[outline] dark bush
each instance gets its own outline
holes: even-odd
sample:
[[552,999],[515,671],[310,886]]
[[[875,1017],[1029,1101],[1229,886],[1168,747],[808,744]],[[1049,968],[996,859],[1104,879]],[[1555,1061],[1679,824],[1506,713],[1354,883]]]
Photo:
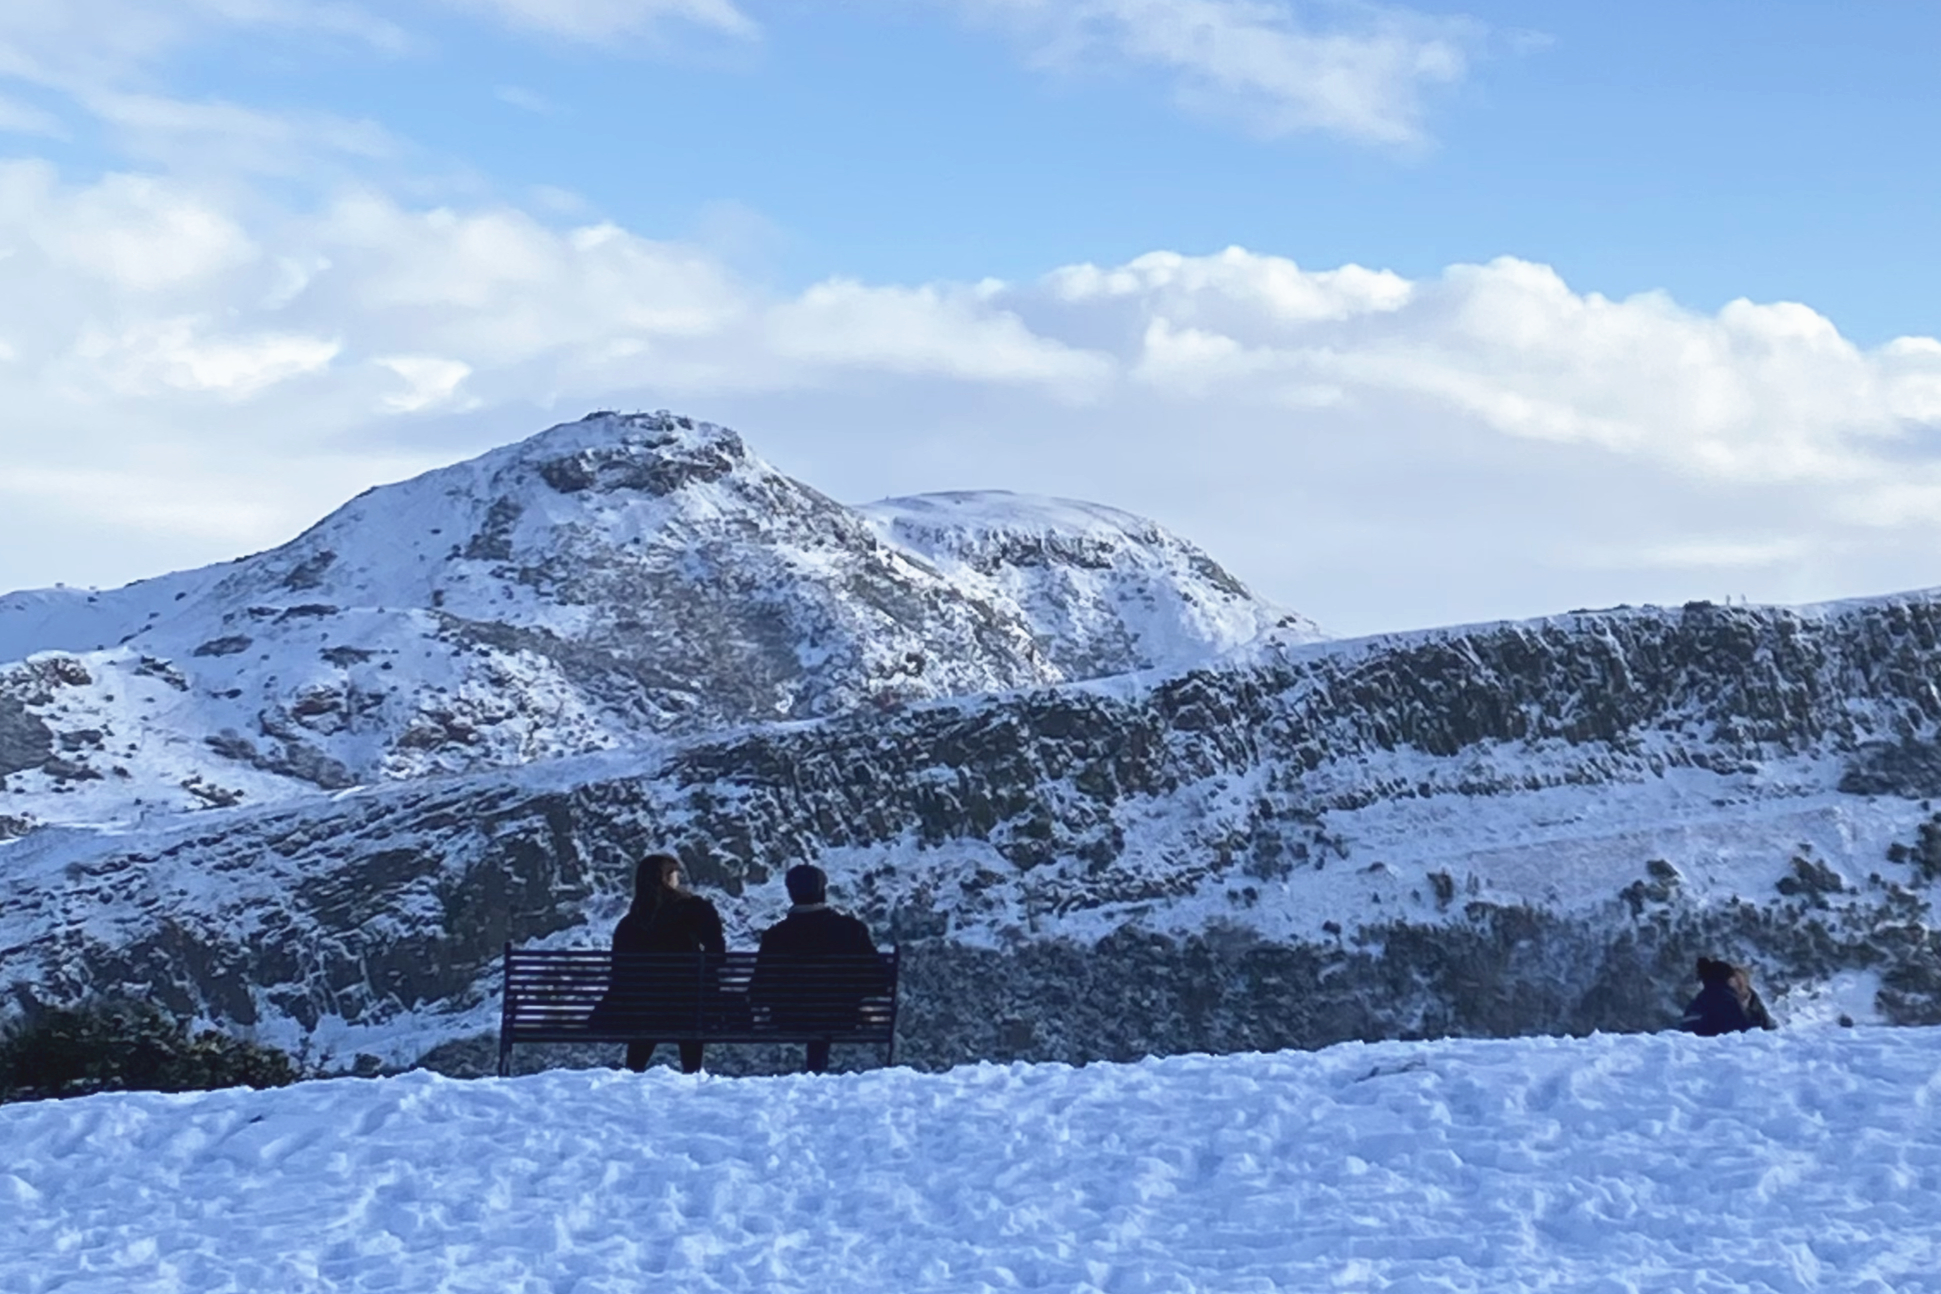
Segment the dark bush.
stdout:
[[191,1091],[242,1085],[259,1088],[289,1084],[300,1075],[292,1058],[279,1050],[209,1030],[191,1035],[186,1025],[150,1003],[99,1000],[71,1007],[41,1007],[10,1023],[0,1035],[0,1101],[72,1096],[115,1090]]

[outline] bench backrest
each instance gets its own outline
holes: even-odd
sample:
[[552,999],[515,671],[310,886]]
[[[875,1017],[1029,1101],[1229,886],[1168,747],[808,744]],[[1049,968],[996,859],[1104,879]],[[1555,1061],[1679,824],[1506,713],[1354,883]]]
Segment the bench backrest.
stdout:
[[756,952],[617,954],[602,950],[508,948],[505,952],[502,1036],[505,1041],[609,1040],[636,1037],[787,1041],[814,1038],[886,1044],[893,1037],[899,952],[776,959],[760,965]]

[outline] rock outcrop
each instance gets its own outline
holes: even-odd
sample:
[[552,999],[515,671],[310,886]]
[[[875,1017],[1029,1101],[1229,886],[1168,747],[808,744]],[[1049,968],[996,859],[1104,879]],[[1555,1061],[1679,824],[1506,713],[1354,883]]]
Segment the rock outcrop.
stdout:
[[1337,643],[1265,642],[1204,667],[898,706],[685,737],[655,747],[360,791],[302,805],[212,812],[115,834],[38,830],[0,851],[0,964],[15,997],[56,998],[117,986],[278,1039],[465,1068],[493,1023],[494,956],[505,940],[598,945],[623,904],[632,860],[652,846],[678,851],[744,943],[781,909],[779,874],[797,860],[829,869],[838,898],[909,951],[900,1057],[930,1067],[981,1057],[1088,1059],[1187,1050],[1321,1044],[1347,1037],[1658,1028],[1672,1021],[1699,951],[1752,962],[1776,1011],[1798,1022],[1844,1011],[1887,1022],[1941,1022],[1931,903],[1941,825],[1926,797],[1941,712],[1941,599],[1911,595],[1798,610],[1706,606],[1611,611]]

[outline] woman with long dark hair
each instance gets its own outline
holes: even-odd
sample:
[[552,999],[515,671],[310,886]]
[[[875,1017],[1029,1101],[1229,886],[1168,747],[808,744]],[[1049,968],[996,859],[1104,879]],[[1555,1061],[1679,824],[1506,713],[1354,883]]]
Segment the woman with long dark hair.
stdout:
[[[645,856],[636,867],[634,902],[614,931],[611,949],[616,956],[612,992],[625,1014],[637,1022],[643,1033],[627,1044],[626,1067],[637,1073],[647,1068],[659,1038],[677,1030],[698,1011],[702,977],[686,972],[661,980],[646,968],[626,965],[625,955],[648,953],[724,953],[725,943],[721,919],[711,902],[685,888],[682,863],[671,854],[658,853]],[[702,1069],[703,1043],[696,1038],[678,1039],[682,1072],[694,1073]]]

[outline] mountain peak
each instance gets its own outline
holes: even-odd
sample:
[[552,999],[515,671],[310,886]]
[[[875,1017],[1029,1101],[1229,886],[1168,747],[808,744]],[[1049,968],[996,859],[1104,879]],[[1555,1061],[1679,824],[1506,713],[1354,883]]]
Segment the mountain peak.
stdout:
[[[1091,504],[969,493],[850,509],[765,464],[732,429],[674,414],[599,411],[458,464],[364,492],[285,545],[239,560],[88,595],[15,594],[0,598],[0,717],[9,732],[0,775],[11,805],[40,821],[117,821],[138,810],[266,801],[362,783],[516,765],[705,731],[1201,663],[1284,622],[1203,554],[1146,520]],[[28,659],[51,650],[73,657],[61,670]]]
[[685,485],[715,481],[751,459],[740,436],[731,429],[665,411],[625,414],[608,411],[592,412],[576,422],[559,424],[512,447],[514,461],[533,467],[550,487],[561,493],[635,491],[656,496],[669,494]]

